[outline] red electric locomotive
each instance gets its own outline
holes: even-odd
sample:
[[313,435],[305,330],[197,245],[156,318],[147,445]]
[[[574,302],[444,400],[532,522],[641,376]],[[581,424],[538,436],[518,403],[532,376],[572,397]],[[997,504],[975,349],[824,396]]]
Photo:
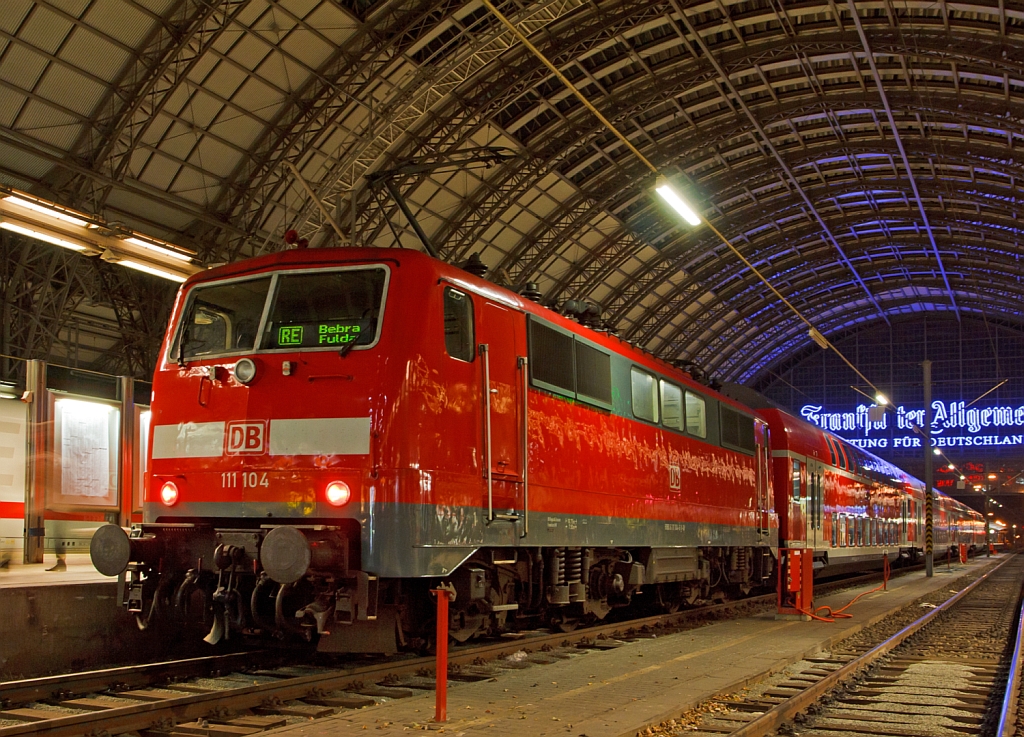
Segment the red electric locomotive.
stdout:
[[90,550],[98,571],[127,577],[123,602],[144,624],[161,613],[199,621],[211,643],[235,632],[316,639],[320,650],[386,652],[430,638],[433,606],[429,589],[443,585],[455,590],[449,630],[455,639],[539,624],[570,628],[642,599],[665,609],[773,586],[781,531],[783,547],[810,549],[820,567],[863,567],[917,547],[920,486],[896,468],[803,422],[748,396],[733,400],[607,333],[594,330],[503,288],[418,252],[396,249],[299,249],[212,269],[190,279],[178,294],[154,379],[145,520],[129,534],[112,524],[97,531]]
[[773,585],[778,526],[772,494],[767,424],[750,410],[605,332],[590,329],[508,290],[417,252],[397,249],[314,249],[282,252],[214,269],[189,279],[178,295],[153,382],[149,477],[144,522],[128,535],[113,525],[98,531],[90,552],[98,569],[112,576],[127,571],[124,603],[144,621],[166,609],[202,614],[212,642],[231,632],[318,635],[321,650],[390,652],[411,638],[426,638],[433,611],[429,589],[443,583],[455,589],[450,632],[458,640],[526,624],[568,627],[631,603],[638,594],[666,608]]

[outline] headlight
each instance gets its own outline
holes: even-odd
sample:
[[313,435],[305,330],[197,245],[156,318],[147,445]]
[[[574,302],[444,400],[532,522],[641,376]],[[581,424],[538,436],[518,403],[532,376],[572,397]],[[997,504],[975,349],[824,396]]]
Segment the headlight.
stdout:
[[234,370],[234,375],[237,381],[243,384],[249,384],[256,377],[256,366],[253,360],[246,358],[242,358],[235,363]]

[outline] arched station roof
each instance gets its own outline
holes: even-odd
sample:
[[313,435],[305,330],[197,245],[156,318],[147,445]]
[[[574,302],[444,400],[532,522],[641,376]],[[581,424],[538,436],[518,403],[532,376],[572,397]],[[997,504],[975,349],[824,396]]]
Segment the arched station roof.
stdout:
[[[706,227],[688,228],[652,194],[654,176],[477,0],[5,0],[0,17],[0,181],[197,250],[208,264],[284,248],[283,232],[294,227],[315,246],[339,244],[421,247],[408,222],[379,183],[386,170],[443,258],[458,263],[478,251],[494,277],[518,288],[536,281],[547,303],[584,298],[599,304],[620,335],[668,359],[691,359],[726,380],[745,381],[810,345],[806,327]],[[527,0],[497,5],[780,291],[826,335],[889,322],[898,315],[938,311],[1021,323],[1020,179],[1024,140],[1024,6],[1001,0],[962,2],[899,0],[651,0]],[[126,360],[136,373],[148,368],[128,344],[150,346],[160,328],[150,280],[117,275],[98,262],[36,244],[6,245],[6,299],[46,306],[34,323],[7,338],[7,353],[67,339],[70,312],[91,337],[85,351],[98,368]],[[460,163],[488,146],[505,154],[487,165]],[[293,171],[308,183],[342,231],[340,238]],[[427,161],[451,166],[399,168]]]

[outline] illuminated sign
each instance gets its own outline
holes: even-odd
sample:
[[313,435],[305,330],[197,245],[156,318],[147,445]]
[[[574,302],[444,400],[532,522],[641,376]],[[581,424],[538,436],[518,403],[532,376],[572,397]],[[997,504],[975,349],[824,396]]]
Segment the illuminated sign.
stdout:
[[360,325],[356,324],[319,324],[317,332],[318,338],[317,345],[342,345],[356,341],[360,338],[361,329]]
[[347,344],[357,343],[371,328],[360,320],[336,320],[332,321],[295,323],[277,326],[272,347],[277,348],[343,347]]
[[[937,400],[932,402],[932,421],[931,425],[932,445],[939,447],[1015,446],[1024,444],[1024,406],[967,407],[965,401],[947,402]],[[869,417],[870,406],[861,404],[849,412],[828,412],[820,405],[804,405],[800,410],[801,417],[817,426],[840,435],[856,446],[867,449],[909,449],[922,447],[923,437],[914,430],[924,424],[924,408],[906,408],[902,404],[888,409],[877,422]]]
[[301,346],[302,344],[304,330],[303,326],[283,326],[279,329],[278,340],[278,346]]
[[[972,488],[976,485],[982,485],[987,483],[985,472],[985,464],[973,461],[960,461],[954,468],[950,468],[946,465],[940,464],[934,469],[935,477],[935,488],[951,490],[955,489],[960,490]],[[960,476],[965,476],[962,481]]]

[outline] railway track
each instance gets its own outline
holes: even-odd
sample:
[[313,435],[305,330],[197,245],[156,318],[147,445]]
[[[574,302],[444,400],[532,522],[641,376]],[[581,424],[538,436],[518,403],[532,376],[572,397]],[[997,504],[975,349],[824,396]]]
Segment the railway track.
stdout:
[[941,605],[917,610],[927,613],[915,620],[904,612],[902,621],[879,623],[878,628],[900,629],[879,643],[878,631],[867,630],[837,645],[827,657],[807,659],[770,682],[751,690],[743,699],[717,701],[710,715],[684,733],[696,737],[760,737],[771,734],[811,737],[962,737],[966,735],[1009,737],[1016,722],[1015,705],[1020,696],[1019,661],[1021,651],[1019,617],[1024,576],[1024,556],[1017,555],[993,569]]
[[[409,657],[354,661],[334,668],[283,663],[280,653],[261,651],[142,665],[0,683],[0,737],[39,735],[58,737],[105,733],[146,732],[148,737],[243,737],[290,721],[325,716],[343,708],[356,708],[373,704],[378,700],[400,698],[433,686],[433,657]],[[511,652],[529,650],[531,663],[542,663],[570,657],[584,649],[616,647],[624,641],[693,628],[704,623],[775,607],[774,594],[691,610],[593,626],[570,633],[531,632],[512,638],[451,648],[452,680],[492,679],[503,668],[525,667],[502,659]],[[822,585],[821,592],[879,579],[876,573]]]

